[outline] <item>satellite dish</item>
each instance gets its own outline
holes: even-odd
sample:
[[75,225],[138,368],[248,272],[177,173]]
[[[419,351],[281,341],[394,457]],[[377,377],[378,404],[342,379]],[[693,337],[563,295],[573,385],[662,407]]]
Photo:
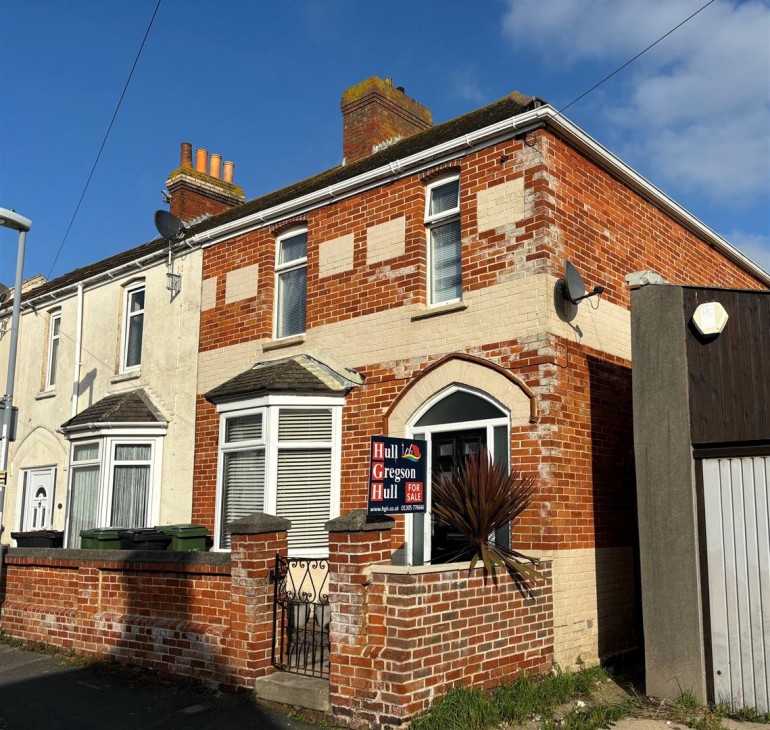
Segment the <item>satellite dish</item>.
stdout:
[[605,289],[603,286],[595,286],[592,291],[587,293],[585,283],[577,268],[566,259],[564,263],[565,268],[564,283],[564,297],[569,300],[572,304],[577,304],[584,299],[596,295],[602,294]]
[[187,229],[183,223],[179,218],[167,211],[163,210],[157,210],[154,215],[154,219],[155,227],[162,237],[172,241],[179,241],[183,239],[187,231]]
[[565,261],[565,290],[566,296],[573,304],[578,302],[586,295],[586,290],[584,281],[577,268],[568,261]]
[[0,283],[0,305],[5,303],[9,297],[11,290],[5,284]]

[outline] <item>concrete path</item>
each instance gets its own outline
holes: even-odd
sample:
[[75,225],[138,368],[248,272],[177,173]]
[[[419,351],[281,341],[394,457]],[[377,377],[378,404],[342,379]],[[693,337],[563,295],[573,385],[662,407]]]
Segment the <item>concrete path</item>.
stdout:
[[56,656],[35,653],[0,644],[0,730],[221,730],[225,728],[264,730],[318,730],[318,726],[300,722],[267,710],[240,697],[203,692],[181,686],[157,682],[147,682],[97,670],[69,666]]
[[[686,730],[687,726],[676,722],[657,719],[641,718],[628,717],[618,721],[612,725],[612,730]],[[740,722],[724,717],[721,721],[723,726],[729,730],[770,730],[770,725],[760,723]]]

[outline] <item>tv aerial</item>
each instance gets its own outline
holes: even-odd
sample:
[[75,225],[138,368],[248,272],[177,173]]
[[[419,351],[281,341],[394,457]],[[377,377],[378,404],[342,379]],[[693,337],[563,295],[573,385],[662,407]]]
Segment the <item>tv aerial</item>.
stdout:
[[590,297],[602,294],[606,288],[602,286],[594,286],[591,292],[587,292],[584,280],[576,267],[567,260],[564,263],[565,272],[563,281],[563,294],[565,299],[576,305],[581,301]]
[[177,217],[171,213],[165,210],[157,210],[154,215],[154,221],[156,229],[162,237],[172,242],[183,240],[187,230],[183,222]]

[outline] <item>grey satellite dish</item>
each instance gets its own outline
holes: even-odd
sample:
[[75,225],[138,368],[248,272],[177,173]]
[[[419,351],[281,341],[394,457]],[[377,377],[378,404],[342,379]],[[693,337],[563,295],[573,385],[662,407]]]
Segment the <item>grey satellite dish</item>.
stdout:
[[11,290],[4,284],[0,283],[0,305],[4,304],[8,299],[10,295]]
[[154,215],[155,227],[162,237],[171,241],[179,241],[183,239],[187,231],[187,229],[179,218],[167,211],[163,210],[157,210]]
[[566,259],[564,263],[565,268],[564,283],[564,296],[573,304],[577,304],[584,299],[596,295],[602,294],[605,289],[603,286],[595,286],[592,291],[587,293],[585,284],[583,279],[577,268],[568,261]]

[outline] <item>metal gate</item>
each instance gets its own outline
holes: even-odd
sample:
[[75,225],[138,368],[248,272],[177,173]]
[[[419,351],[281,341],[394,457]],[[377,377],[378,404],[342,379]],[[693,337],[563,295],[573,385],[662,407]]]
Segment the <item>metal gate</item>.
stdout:
[[736,707],[753,707],[762,713],[770,710],[770,456],[755,457],[703,459],[703,473],[706,538],[714,698],[718,702],[727,702]]
[[329,625],[330,621],[328,560],[308,558],[287,558],[276,554],[274,574],[274,598],[272,664],[281,670],[308,676],[329,678]]

